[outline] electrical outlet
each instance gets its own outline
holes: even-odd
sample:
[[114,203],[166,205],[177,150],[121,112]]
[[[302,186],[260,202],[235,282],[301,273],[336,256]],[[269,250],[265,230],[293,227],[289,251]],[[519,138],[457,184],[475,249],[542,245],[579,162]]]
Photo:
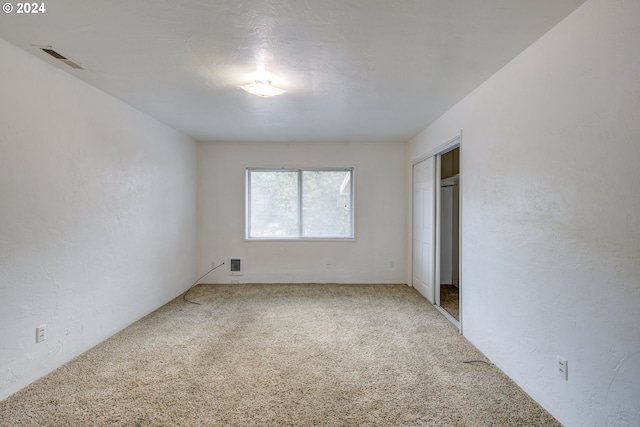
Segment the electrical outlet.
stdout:
[[36,328],[36,343],[38,343],[42,342],[46,340],[46,325],[42,325],[37,327]]
[[568,380],[568,361],[564,358],[558,354],[557,358],[558,362],[558,375],[565,380]]
[[391,269],[395,268],[395,263],[394,261],[390,261],[389,265]]
[[328,263],[325,264],[325,268],[327,269],[331,269],[332,268],[331,263],[326,262]]
[[210,263],[211,268],[217,267],[216,266],[216,265],[215,261],[211,261],[211,265]]

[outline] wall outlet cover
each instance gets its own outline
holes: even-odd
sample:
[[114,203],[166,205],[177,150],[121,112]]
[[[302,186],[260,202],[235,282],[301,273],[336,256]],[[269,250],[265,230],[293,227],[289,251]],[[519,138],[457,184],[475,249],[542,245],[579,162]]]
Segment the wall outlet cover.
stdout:
[[557,358],[558,362],[558,375],[565,380],[568,380],[568,361],[564,358],[561,356],[559,354]]
[[46,325],[41,325],[37,327],[36,328],[36,343],[38,343],[42,342],[46,340]]

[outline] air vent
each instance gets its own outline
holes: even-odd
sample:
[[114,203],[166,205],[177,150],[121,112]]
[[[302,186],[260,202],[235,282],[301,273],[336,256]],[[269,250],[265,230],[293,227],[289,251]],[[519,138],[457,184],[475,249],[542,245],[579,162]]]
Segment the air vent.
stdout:
[[64,63],[72,68],[77,69],[84,69],[83,67],[71,60],[66,57],[58,52],[54,50],[50,47],[39,47],[41,50],[59,61]]
[[62,60],[66,60],[67,58],[55,51],[51,49],[47,48],[41,48],[42,51],[48,54],[57,59]]
[[230,258],[229,263],[229,275],[236,276],[242,275],[242,259],[240,258]]

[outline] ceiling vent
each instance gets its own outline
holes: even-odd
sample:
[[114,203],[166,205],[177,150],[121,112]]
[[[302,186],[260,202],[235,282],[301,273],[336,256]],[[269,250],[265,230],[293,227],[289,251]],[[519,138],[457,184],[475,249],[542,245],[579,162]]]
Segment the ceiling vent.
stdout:
[[54,50],[49,46],[50,47],[39,47],[42,51],[46,53],[59,61],[64,63],[70,67],[76,69],[80,69],[80,70],[84,69],[82,66],[69,59],[63,55],[58,52]]
[[242,275],[243,273],[243,268],[242,270],[243,265],[242,260],[241,258],[230,258],[229,261],[229,275],[236,276]]

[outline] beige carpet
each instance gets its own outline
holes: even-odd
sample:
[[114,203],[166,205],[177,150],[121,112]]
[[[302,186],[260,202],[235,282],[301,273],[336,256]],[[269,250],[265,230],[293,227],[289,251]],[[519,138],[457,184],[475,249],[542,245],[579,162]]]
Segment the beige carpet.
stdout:
[[200,285],[188,294],[190,299],[203,303],[199,306],[175,300],[57,370],[0,403],[0,426],[425,426],[550,426],[559,424],[493,365],[471,361],[486,360],[450,323],[413,289],[403,285],[236,285]]
[[452,285],[440,285],[440,306],[445,310],[455,319],[459,321],[459,290],[456,286]]

